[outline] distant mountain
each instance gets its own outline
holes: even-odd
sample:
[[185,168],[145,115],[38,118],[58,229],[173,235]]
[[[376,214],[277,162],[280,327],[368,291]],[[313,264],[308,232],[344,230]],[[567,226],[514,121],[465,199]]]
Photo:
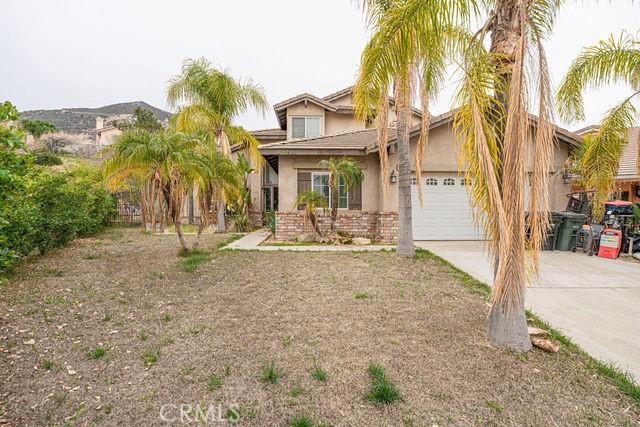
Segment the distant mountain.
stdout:
[[172,114],[141,101],[132,102],[119,103],[96,108],[69,108],[53,110],[33,110],[21,112],[20,119],[32,119],[48,121],[54,124],[59,130],[71,133],[86,133],[91,135],[95,134],[96,117],[106,117],[123,114],[133,114],[136,107],[141,107],[153,112],[156,117],[162,122]]

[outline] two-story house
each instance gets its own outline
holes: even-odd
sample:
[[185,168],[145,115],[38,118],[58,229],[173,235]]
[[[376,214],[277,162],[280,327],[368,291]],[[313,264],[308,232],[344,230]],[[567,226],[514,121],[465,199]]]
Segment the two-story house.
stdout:
[[[297,195],[301,191],[313,190],[326,196],[330,202],[327,171],[319,167],[319,161],[333,157],[349,156],[358,163],[365,174],[361,185],[340,194],[337,228],[360,236],[373,236],[383,241],[394,241],[397,229],[397,160],[395,132],[395,115],[390,107],[388,148],[389,156],[389,175],[381,178],[377,140],[377,130],[355,119],[351,87],[320,98],[307,93],[282,101],[274,106],[280,128],[254,131],[253,134],[261,144],[260,151],[268,163],[260,173],[251,174],[250,183],[256,216],[267,210],[276,211],[276,239],[289,240],[301,233],[312,232],[309,224],[305,224],[304,213],[293,206]],[[415,184],[412,198],[414,238],[418,240],[475,240],[483,238],[483,232],[476,227],[464,177],[458,173],[458,153],[461,144],[452,131],[453,113],[449,113],[431,118],[430,141],[422,162],[422,172],[424,203],[420,205]],[[563,181],[561,171],[570,152],[578,143],[580,137],[556,127],[557,144],[553,160],[551,193],[553,209],[564,210],[566,203],[566,194],[570,192],[570,184]],[[412,159],[420,131],[421,111],[413,109],[410,145]],[[328,219],[320,213],[322,228],[328,228]],[[383,179],[389,182],[384,190]]]

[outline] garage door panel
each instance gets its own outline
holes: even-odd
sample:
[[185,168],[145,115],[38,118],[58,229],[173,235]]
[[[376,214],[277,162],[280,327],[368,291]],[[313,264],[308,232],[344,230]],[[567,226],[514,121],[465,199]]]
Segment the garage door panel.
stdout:
[[[466,189],[461,177],[454,173],[433,173],[431,174],[423,174],[423,184],[422,188],[424,201],[421,207],[418,196],[417,185],[412,185],[412,218],[414,239],[419,240],[479,240],[483,239],[482,229],[475,226],[473,219],[473,212]],[[453,182],[453,185],[444,185],[445,181],[449,183]]]

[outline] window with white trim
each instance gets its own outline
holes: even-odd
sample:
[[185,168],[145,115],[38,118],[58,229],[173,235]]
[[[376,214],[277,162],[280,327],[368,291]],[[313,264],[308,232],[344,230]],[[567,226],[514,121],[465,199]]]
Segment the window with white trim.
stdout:
[[300,117],[292,117],[292,123],[291,138],[308,138],[320,136],[320,117],[308,116],[302,116]]
[[443,181],[443,185],[446,186],[454,186],[455,184],[455,180],[452,178],[445,178]]
[[411,177],[411,185],[417,185],[417,178],[413,177]]
[[[322,195],[327,201],[328,205],[331,209],[332,205],[331,189],[329,185],[329,172],[312,172],[312,190]],[[338,187],[339,188],[338,201],[338,209],[348,209],[348,191],[345,192],[343,180],[340,180]]]
[[425,185],[430,186],[436,186],[438,184],[437,179],[433,178],[426,178],[425,181]]

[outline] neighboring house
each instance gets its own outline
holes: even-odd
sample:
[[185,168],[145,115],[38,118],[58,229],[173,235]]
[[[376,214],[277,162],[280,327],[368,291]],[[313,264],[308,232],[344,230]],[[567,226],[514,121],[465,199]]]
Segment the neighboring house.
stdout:
[[[621,156],[617,174],[615,178],[616,186],[614,194],[612,194],[612,199],[616,199],[640,203],[640,172],[638,164],[640,152],[639,142],[640,140],[640,127],[634,127],[629,130],[628,141],[625,145]],[[597,131],[599,126],[590,126],[576,131],[577,134],[583,135]]]
[[[388,189],[384,190],[380,173],[376,129],[355,120],[351,98],[352,87],[322,98],[306,93],[274,105],[280,128],[256,131],[254,135],[262,144],[260,149],[268,164],[260,174],[253,174],[250,181],[256,215],[266,210],[276,210],[276,239],[290,240],[302,233],[312,232],[310,225],[305,223],[304,212],[293,207],[297,192],[313,190],[329,196],[328,173],[317,165],[321,159],[346,156],[353,158],[363,169],[365,179],[360,186],[340,195],[337,229],[347,231],[355,235],[371,236],[383,241],[394,241],[397,233],[397,156],[395,132],[395,116],[391,110],[388,148],[389,156],[389,176],[383,177],[388,183]],[[412,195],[414,239],[419,240],[478,240],[483,238],[483,233],[475,224],[464,177],[458,173],[458,153],[461,143],[454,135],[452,128],[453,114],[449,112],[431,119],[430,140],[422,164],[424,204],[420,206],[416,184]],[[551,171],[551,188],[552,210],[565,210],[570,186],[562,179],[562,169],[573,148],[578,145],[579,136],[556,127],[556,146]],[[410,144],[413,158],[419,134],[420,111],[414,110]],[[328,215],[321,215],[321,228],[328,229]],[[531,170],[531,156],[528,155],[528,169]]]
[[[111,120],[107,121],[102,117],[96,117],[96,127],[95,131],[96,135],[96,144],[99,150],[103,148],[112,144],[117,136],[121,134],[121,130],[114,126]],[[118,119],[121,120],[120,116]]]

